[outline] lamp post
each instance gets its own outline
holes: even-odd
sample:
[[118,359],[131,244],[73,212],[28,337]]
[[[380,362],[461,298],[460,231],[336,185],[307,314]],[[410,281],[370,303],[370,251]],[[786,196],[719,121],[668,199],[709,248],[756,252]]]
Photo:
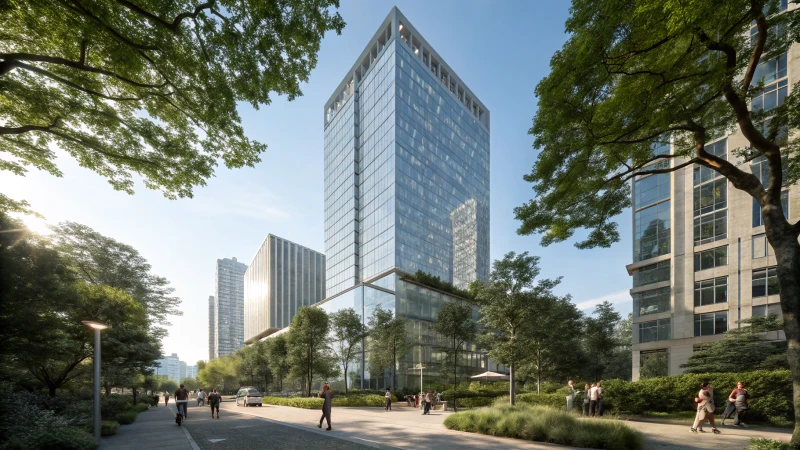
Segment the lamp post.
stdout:
[[93,434],[99,445],[101,438],[101,412],[100,389],[101,345],[101,331],[110,327],[100,322],[87,320],[81,322],[85,325],[94,330],[94,356],[93,411]]

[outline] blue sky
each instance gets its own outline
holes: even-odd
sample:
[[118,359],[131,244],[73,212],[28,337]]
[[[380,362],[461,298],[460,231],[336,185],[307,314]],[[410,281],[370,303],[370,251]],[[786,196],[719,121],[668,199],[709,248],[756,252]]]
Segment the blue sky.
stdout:
[[526,251],[541,256],[542,277],[565,277],[557,292],[571,295],[582,310],[606,298],[626,314],[631,310],[629,278],[623,266],[631,262],[631,211],[619,216],[622,241],[609,249],[577,250],[572,241],[541,248],[539,236],[519,236],[512,209],[530,199],[534,191],[521,177],[530,170],[536,156],[528,130],[536,110],[535,86],[549,72],[550,57],[565,43],[564,24],[570,7],[568,1],[397,1],[343,0],[339,11],[347,23],[342,35],[328,34],[322,43],[317,67],[302,88],[305,95],[291,102],[279,97],[257,111],[248,105],[239,105],[246,135],[269,145],[257,167],[230,171],[221,166],[206,187],[196,189],[195,198],[172,201],[138,183],[134,196],[115,191],[101,177],[81,167],[61,152],[57,161],[65,176],[60,179],[32,170],[26,178],[0,173],[1,190],[12,198],[26,199],[51,222],[73,220],[135,247],[153,264],[153,272],[168,278],[181,298],[184,316],[171,318],[170,334],[164,341],[164,351],[191,363],[208,357],[207,299],[213,292],[215,259],[232,256],[248,264],[269,232],[323,252],[323,106],[394,4],[491,111],[491,254],[493,261],[510,251]]

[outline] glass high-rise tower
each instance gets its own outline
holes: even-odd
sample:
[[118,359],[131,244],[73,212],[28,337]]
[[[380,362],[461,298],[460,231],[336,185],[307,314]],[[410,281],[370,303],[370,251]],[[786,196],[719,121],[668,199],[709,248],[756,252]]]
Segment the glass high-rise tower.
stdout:
[[[490,130],[489,111],[397,8],[393,8],[324,107],[326,299],[317,305],[330,312],[353,307],[366,323],[377,306],[409,319],[409,339],[415,347],[398,362],[398,388],[419,385],[421,364],[427,377],[437,375],[442,355],[441,340],[431,328],[442,305],[456,297],[416,282],[407,276],[422,271],[459,286],[489,276],[489,208]],[[355,386],[379,388],[391,385],[386,373],[376,373],[365,354],[349,378]],[[470,344],[465,352],[465,373],[486,371],[491,363]]]
[[244,275],[248,265],[238,262],[235,257],[231,259],[226,258],[217,260],[215,279],[215,288],[214,303],[209,315],[213,317],[213,335],[214,343],[210,359],[233,353],[244,345]]
[[[455,261],[462,272],[481,279],[489,275],[489,111],[398,10],[394,8],[325,106],[325,225],[327,297],[394,270],[412,273],[421,270],[449,282],[463,282],[454,271]],[[458,218],[470,222],[471,232],[454,233],[459,227]],[[475,257],[464,258],[454,252],[456,248],[470,250]]]

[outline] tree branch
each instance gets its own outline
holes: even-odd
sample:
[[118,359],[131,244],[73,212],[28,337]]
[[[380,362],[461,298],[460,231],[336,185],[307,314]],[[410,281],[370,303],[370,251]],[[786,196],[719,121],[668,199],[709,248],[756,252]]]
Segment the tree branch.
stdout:
[[147,11],[135,4],[127,0],[117,0],[117,3],[136,13],[141,15],[156,24],[168,29],[173,32],[177,32],[182,21],[187,18],[195,19],[200,12],[206,9],[212,9],[216,2],[217,1],[212,1],[200,4],[196,6],[193,12],[184,12],[178,15],[171,23]]
[[767,24],[763,12],[759,11],[756,21],[758,32],[756,43],[743,79],[743,85],[742,87],[744,95],[746,96],[752,82],[755,71],[760,62],[767,38],[768,33]]
[[74,4],[65,0],[59,0],[64,6],[81,15],[87,17],[108,31],[114,38],[127,45],[140,50],[149,50],[160,51],[158,47],[152,45],[136,43],[125,37],[119,32],[104,22],[87,10],[80,4]]
[[14,53],[0,54],[0,57],[6,61],[33,61],[61,65],[83,71],[101,74],[115,78],[134,86],[146,88],[152,88],[156,89],[165,87],[168,83],[154,84],[143,83],[132,80],[113,71],[96,67],[85,65],[84,60],[85,55],[82,43],[81,61],[74,61],[59,57],[22,53]]
[[99,92],[78,85],[64,78],[54,74],[46,70],[20,62],[16,62],[16,66],[24,69],[44,76],[53,80],[61,83],[85,93],[109,100],[118,101],[139,101],[143,99],[139,97],[119,97],[109,96]]
[[61,138],[86,147],[103,155],[113,159],[118,159],[142,163],[158,167],[159,164],[149,160],[145,159],[112,153],[105,150],[83,139],[78,138],[50,129],[40,131],[42,131],[61,137]]
[[48,131],[48,130],[58,126],[60,122],[60,117],[56,117],[50,125],[44,126],[33,125],[29,125],[18,127],[10,128],[12,127],[0,127],[0,135],[12,135],[23,134],[32,131]]

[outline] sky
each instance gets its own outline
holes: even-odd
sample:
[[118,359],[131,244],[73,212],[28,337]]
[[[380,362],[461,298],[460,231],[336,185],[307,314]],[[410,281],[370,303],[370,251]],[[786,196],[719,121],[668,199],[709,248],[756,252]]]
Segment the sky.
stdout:
[[[632,260],[631,211],[619,216],[621,241],[607,249],[579,250],[573,246],[583,233],[568,241],[541,248],[539,236],[519,236],[513,209],[533,197],[532,186],[521,178],[530,171],[537,155],[528,132],[537,108],[535,85],[549,73],[550,58],[567,40],[563,25],[568,16],[568,0],[492,1],[342,0],[339,11],[347,24],[341,35],[329,32],[322,42],[317,65],[302,89],[304,95],[290,102],[276,95],[272,103],[257,110],[246,104],[238,106],[246,136],[269,145],[257,167],[231,170],[221,165],[205,187],[195,189],[194,199],[169,200],[138,182],[134,196],[113,190],[105,180],[59,151],[57,163],[65,176],[58,178],[32,168],[25,178],[0,172],[1,191],[13,199],[25,199],[52,224],[67,220],[82,223],[109,237],[133,246],[152,264],[152,272],[169,279],[181,301],[182,316],[170,317],[163,345],[164,354],[175,353],[190,364],[208,358],[208,297],[213,294],[216,259],[234,257],[248,265],[269,232],[323,253],[323,106],[395,4],[491,112],[491,259],[498,259],[510,251],[530,253],[541,257],[542,278],[564,277],[557,294],[570,294],[579,308],[588,312],[605,299],[613,303],[626,316],[631,310],[630,279],[624,267]],[[27,218],[34,229],[42,229],[42,223]]]

